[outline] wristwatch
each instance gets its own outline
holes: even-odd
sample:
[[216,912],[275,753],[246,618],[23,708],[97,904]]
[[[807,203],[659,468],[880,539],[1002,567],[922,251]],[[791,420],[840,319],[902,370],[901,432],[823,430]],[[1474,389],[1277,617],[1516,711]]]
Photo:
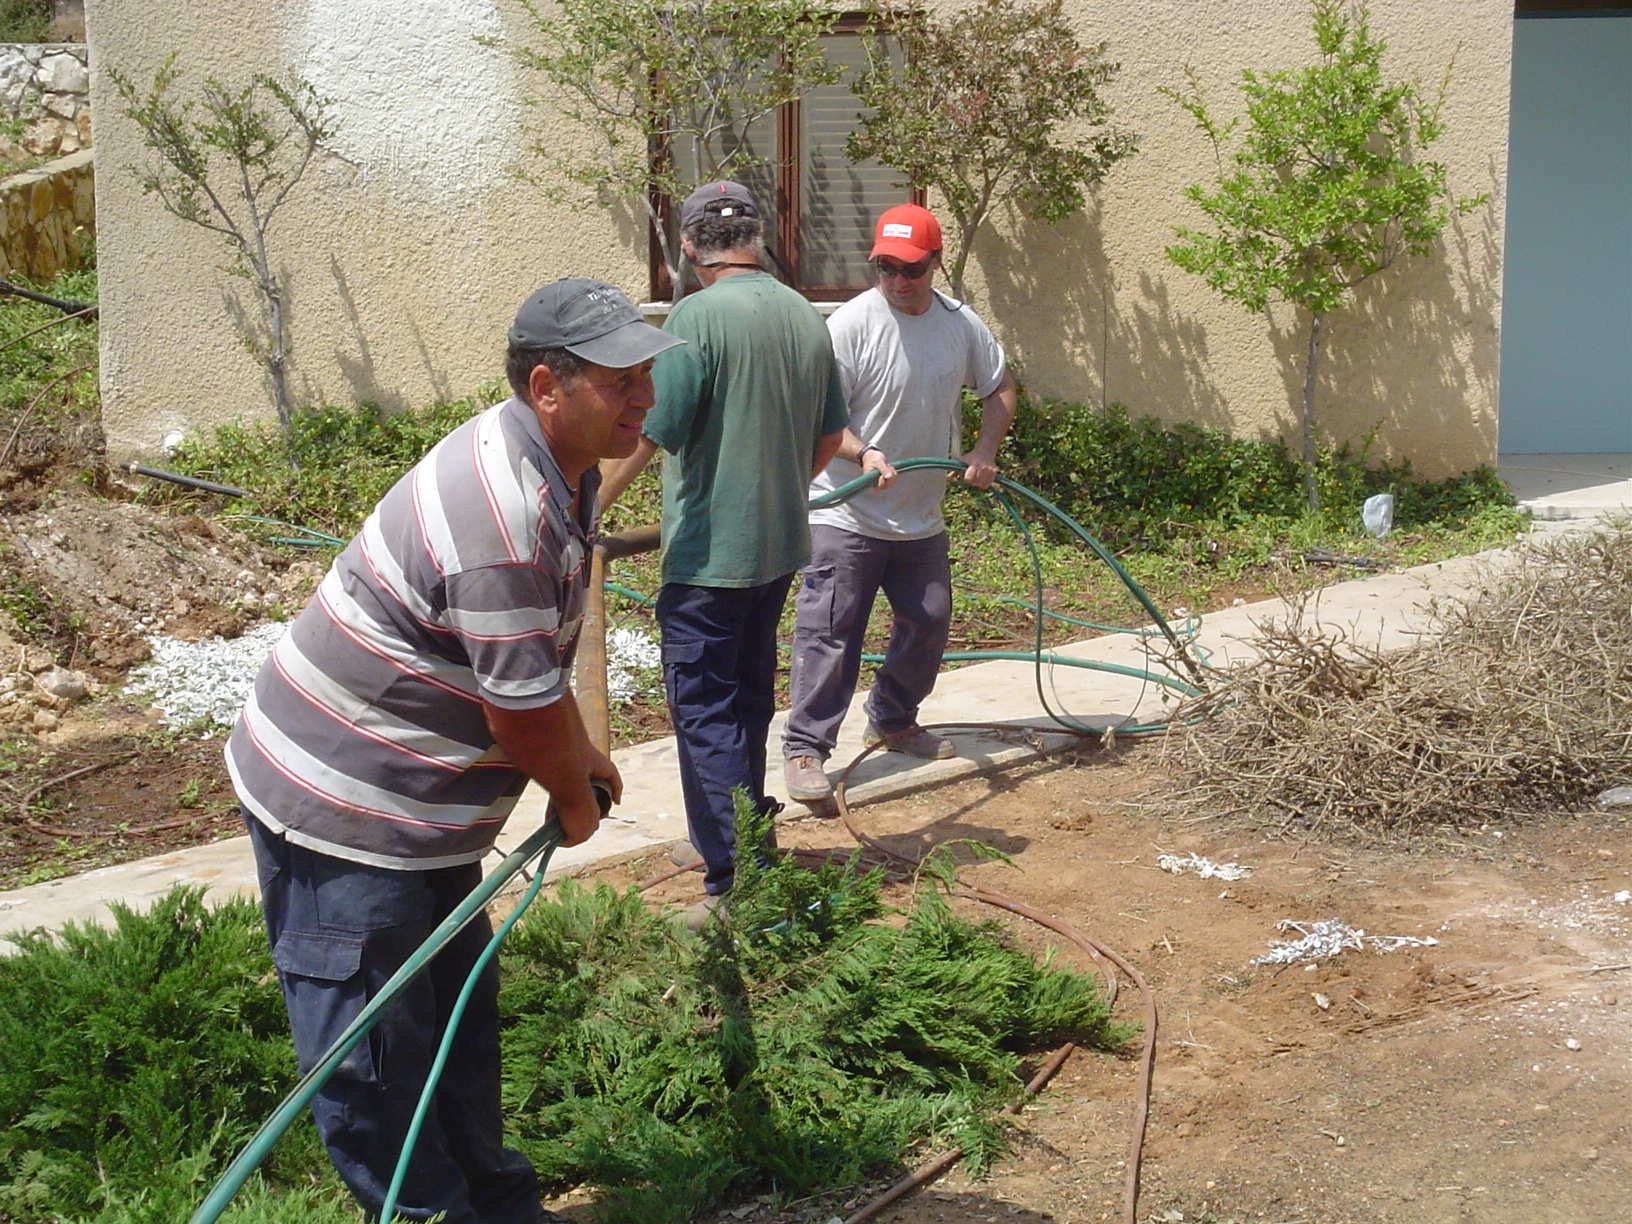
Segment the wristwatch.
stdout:
[[866,443],[861,446],[857,453],[856,462],[859,466],[867,453],[870,451],[877,451],[882,454],[881,448],[872,443]]

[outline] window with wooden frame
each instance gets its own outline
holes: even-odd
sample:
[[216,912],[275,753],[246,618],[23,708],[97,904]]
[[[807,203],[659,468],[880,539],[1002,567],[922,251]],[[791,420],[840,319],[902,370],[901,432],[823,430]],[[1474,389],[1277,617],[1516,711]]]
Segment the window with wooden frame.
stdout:
[[[871,160],[853,164],[844,155],[845,140],[857,125],[859,105],[848,83],[867,64],[862,15],[843,16],[822,40],[827,57],[845,69],[845,78],[833,85],[812,89],[799,100],[749,125],[741,143],[749,160],[758,163],[737,176],[755,194],[772,263],[770,270],[813,301],[844,301],[871,285],[867,264],[874,221],[881,211],[904,200],[922,203],[922,194],[910,191],[900,173]],[[651,292],[654,300],[667,300],[673,295],[656,237],[651,242]],[[670,234],[677,234],[677,201],[662,202]],[[695,184],[700,176],[694,166],[680,165],[681,181]]]

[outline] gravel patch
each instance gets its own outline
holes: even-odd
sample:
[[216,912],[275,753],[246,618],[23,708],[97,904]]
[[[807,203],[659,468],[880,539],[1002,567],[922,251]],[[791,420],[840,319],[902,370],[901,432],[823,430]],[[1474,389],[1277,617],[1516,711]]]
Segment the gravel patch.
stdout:
[[165,636],[149,637],[152,659],[132,670],[124,691],[144,698],[161,712],[161,724],[171,728],[189,727],[205,721],[223,727],[232,727],[261,665],[287,626],[282,622],[268,622],[230,640],[219,636],[192,642]]

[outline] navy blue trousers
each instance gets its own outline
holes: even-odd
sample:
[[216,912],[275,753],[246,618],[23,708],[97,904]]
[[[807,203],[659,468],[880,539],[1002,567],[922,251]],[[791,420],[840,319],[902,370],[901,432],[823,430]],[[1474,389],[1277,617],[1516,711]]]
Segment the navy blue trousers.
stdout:
[[[315,1065],[369,1000],[482,878],[479,864],[423,871],[397,871],[353,863],[292,844],[247,812],[243,813],[255,855],[267,930],[302,1075]],[[311,1108],[320,1137],[337,1171],[369,1217],[378,1218],[411,1120],[453,1004],[492,932],[485,915],[477,915],[385,1012],[315,1096]],[[535,1173],[526,1158],[502,1146],[497,965],[489,962],[473,991],[422,1128],[395,1210],[413,1221],[444,1213],[446,1224],[535,1224],[544,1218]]]
[[731,790],[742,789],[760,810],[772,810],[776,803],[765,795],[766,741],[774,711],[778,624],[793,574],[763,584],[744,588],[716,588],[670,583],[661,587],[655,611],[660,628],[665,687],[676,734],[680,773],[690,840],[705,862],[704,889],[709,895],[728,892],[734,879],[735,829]]

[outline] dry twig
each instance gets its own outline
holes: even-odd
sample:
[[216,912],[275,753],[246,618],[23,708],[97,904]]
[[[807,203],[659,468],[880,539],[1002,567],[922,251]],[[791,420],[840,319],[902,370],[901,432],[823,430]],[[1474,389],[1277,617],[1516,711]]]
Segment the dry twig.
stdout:
[[1203,716],[1166,747],[1184,779],[1182,801],[1193,807],[1291,832],[1411,833],[1437,826],[1495,823],[1585,802],[1602,789],[1632,778],[1632,711],[1626,698],[1632,676],[1632,527],[1620,524],[1530,547],[1490,587],[1460,603],[1435,609],[1436,629],[1404,652],[1384,653],[1348,640],[1344,633],[1310,626],[1300,605],[1287,620],[1262,627],[1258,659],[1176,713],[1175,723]]

